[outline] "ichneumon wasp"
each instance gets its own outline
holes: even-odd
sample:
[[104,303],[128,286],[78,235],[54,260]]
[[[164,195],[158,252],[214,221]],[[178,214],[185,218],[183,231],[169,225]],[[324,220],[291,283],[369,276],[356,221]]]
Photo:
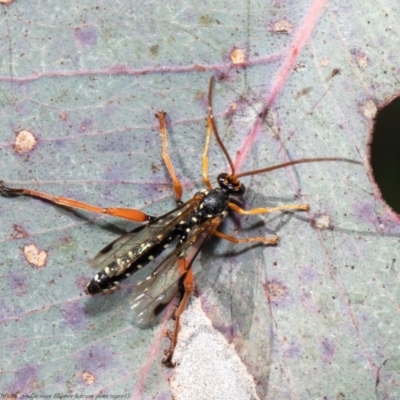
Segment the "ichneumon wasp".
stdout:
[[[237,243],[256,242],[266,244],[277,244],[278,237],[264,237],[238,238],[218,231],[218,227],[231,210],[243,215],[263,214],[278,211],[308,211],[308,204],[295,204],[283,205],[271,208],[242,209],[234,199],[245,194],[245,186],[240,182],[240,178],[303,163],[326,161],[345,161],[353,163],[358,162],[344,158],[312,158],[296,160],[265,168],[241,173],[236,173],[233,163],[219,135],[213,114],[212,97],[214,78],[212,77],[209,84],[206,140],[202,157],[202,173],[206,189],[201,190],[186,202],[182,202],[182,186],[176,175],[167,151],[167,133],[164,110],[156,113],[162,140],[162,156],[172,180],[177,207],[161,217],[154,217],[135,209],[98,207],[67,198],[54,196],[34,190],[23,188],[9,188],[0,180],[0,195],[5,196],[25,195],[40,198],[59,205],[113,216],[144,224],[118,238],[99,252],[91,262],[98,272],[86,287],[85,292],[90,295],[112,291],[125,279],[152,262],[157,262],[157,258],[163,253],[167,254],[157,266],[151,270],[147,277],[135,285],[131,306],[138,323],[146,324],[159,315],[175,296],[180,292],[180,301],[175,313],[175,327],[173,331],[165,333],[171,340],[169,348],[165,353],[166,357],[162,362],[167,366],[173,366],[172,357],[178,337],[180,317],[186,307],[189,298],[194,289],[194,279],[191,267],[204,242],[212,235]],[[208,152],[212,134],[215,137],[230,166],[231,173],[222,173],[217,176],[218,187],[214,189],[208,177]]]

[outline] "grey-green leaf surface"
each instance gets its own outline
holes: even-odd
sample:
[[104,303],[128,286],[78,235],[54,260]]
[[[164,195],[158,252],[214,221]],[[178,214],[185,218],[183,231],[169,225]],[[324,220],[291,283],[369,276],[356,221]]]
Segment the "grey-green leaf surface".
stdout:
[[[169,113],[168,149],[187,199],[203,186],[201,160],[204,145],[207,87],[211,75],[218,77],[214,95],[214,110],[221,135],[238,168],[243,171],[306,157],[348,157],[363,164],[336,162],[305,164],[243,179],[249,190],[244,200],[247,208],[308,202],[311,211],[239,218],[227,221],[224,231],[240,236],[280,236],[280,245],[248,249],[218,240],[208,244],[195,264],[197,291],[204,310],[213,325],[234,348],[254,381],[256,393],[244,390],[242,398],[294,399],[327,398],[397,398],[399,374],[399,218],[383,203],[368,166],[368,141],[376,109],[399,91],[398,3],[338,2],[233,2],[86,1],[74,2],[17,0],[1,7],[0,116],[0,179],[15,187],[27,187],[101,206],[133,207],[158,216],[175,206],[170,180],[160,155],[161,142],[154,113],[161,108]],[[181,363],[171,372],[159,364],[168,343],[162,331],[172,324],[165,315],[148,328],[135,326],[129,307],[129,288],[123,287],[112,296],[84,296],[84,286],[94,273],[87,264],[97,251],[134,225],[118,219],[57,207],[33,198],[0,198],[1,293],[0,306],[1,339],[0,392],[16,395],[123,395],[127,398],[171,399],[170,382],[175,398],[187,398],[185,383],[196,398],[219,398],[223,384],[204,385],[208,376],[229,376],[195,359],[188,363],[181,348],[177,353]],[[210,176],[212,180],[228,166],[215,142],[210,150]],[[199,379],[179,381],[184,364],[186,373]],[[210,347],[204,346],[203,355],[214,356],[210,341]],[[241,379],[234,373],[229,379]]]

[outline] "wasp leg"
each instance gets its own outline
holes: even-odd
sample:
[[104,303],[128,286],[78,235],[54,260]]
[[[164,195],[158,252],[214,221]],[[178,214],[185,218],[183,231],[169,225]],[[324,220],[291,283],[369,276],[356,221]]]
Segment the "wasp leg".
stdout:
[[186,267],[186,260],[182,257],[179,261],[179,268],[181,272],[186,274],[183,283],[184,289],[184,293],[178,307],[175,312],[175,326],[174,331],[166,331],[165,334],[171,341],[170,346],[165,352],[166,357],[162,361],[163,364],[168,367],[171,368],[175,367],[175,363],[172,362],[174,351],[177,343],[179,330],[180,317],[185,310],[190,296],[194,290],[194,283],[193,274],[191,269],[187,270]]
[[166,113],[160,109],[156,115],[159,121],[160,126],[159,129],[161,134],[162,140],[162,156],[167,168],[173,182],[173,185],[175,197],[178,204],[181,204],[181,200],[183,189],[182,191],[182,186],[176,175],[171,161],[169,156],[167,152],[167,131],[166,127],[165,118]]
[[218,231],[214,231],[213,234],[219,237],[232,242],[236,244],[242,243],[255,242],[261,242],[267,244],[277,244],[279,240],[279,236],[275,236],[270,238],[261,237],[243,238],[240,239],[223,233]]
[[236,212],[243,215],[250,215],[267,213],[279,211],[293,210],[308,211],[309,209],[309,205],[307,204],[296,204],[284,205],[276,207],[268,208],[257,208],[250,210],[244,210],[235,204],[231,202],[229,202],[229,208],[230,208]]
[[34,190],[22,188],[10,188],[4,185],[3,181],[0,181],[0,195],[7,197],[8,196],[24,195],[43,199],[56,204],[72,208],[81,209],[92,212],[105,214],[126,219],[131,221],[142,222],[150,221],[154,218],[136,209],[114,208],[103,208],[94,206],[61,196],[55,196],[42,192]]
[[[240,214],[245,215],[249,215],[260,214],[278,211],[287,210],[292,210],[309,211],[309,205],[305,204],[294,204],[286,205],[270,208],[257,208],[250,210],[244,210],[235,204],[231,202],[227,203],[231,209]],[[234,243],[262,242],[268,244],[276,244],[280,238],[277,236],[271,238],[259,237],[247,238],[239,239],[235,237],[216,231],[212,232],[217,236],[230,241]]]

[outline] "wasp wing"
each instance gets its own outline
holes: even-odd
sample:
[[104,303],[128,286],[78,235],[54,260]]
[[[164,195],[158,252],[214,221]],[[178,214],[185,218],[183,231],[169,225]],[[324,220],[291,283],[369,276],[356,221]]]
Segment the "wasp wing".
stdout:
[[137,228],[129,232],[118,238],[101,250],[90,262],[91,267],[99,271],[105,271],[108,267],[108,277],[117,276],[123,274],[142,254],[144,248],[148,253],[157,243],[157,237],[168,235],[172,228],[178,224],[189,215],[199,205],[199,199],[195,197],[168,213],[148,224]]
[[[174,249],[167,256],[153,272],[135,286],[131,304],[133,310],[137,321],[142,324],[147,324],[161,313],[180,289],[186,273],[182,273],[177,266],[178,260],[183,256],[186,261],[186,270],[190,269],[195,258],[200,250],[203,243],[215,230],[222,220],[220,217],[215,217],[193,227],[184,243],[180,244]],[[191,251],[188,252],[189,247]]]

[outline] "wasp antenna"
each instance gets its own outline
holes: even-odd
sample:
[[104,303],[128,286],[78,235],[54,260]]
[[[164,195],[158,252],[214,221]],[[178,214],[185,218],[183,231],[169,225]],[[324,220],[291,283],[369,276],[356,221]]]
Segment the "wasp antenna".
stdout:
[[308,158],[290,161],[288,162],[276,165],[261,169],[250,171],[245,172],[235,175],[236,179],[246,176],[254,175],[267,172],[294,165],[305,163],[319,162],[332,161],[339,161],[348,162],[354,164],[362,164],[361,162],[350,159],[339,157],[325,158]]
[[224,144],[223,143],[218,131],[213,114],[212,103],[212,95],[215,79],[213,75],[210,80],[209,86],[208,101],[208,117],[210,122],[216,139],[226,158],[230,166],[232,176],[235,176],[235,168],[231,158]]

